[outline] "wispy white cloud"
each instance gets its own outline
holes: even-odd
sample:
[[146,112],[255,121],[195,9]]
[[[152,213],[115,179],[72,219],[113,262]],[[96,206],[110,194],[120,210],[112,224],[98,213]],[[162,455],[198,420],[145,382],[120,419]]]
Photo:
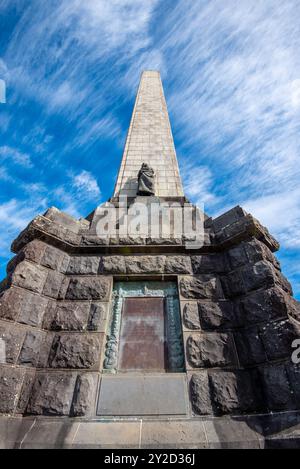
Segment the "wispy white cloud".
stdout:
[[0,149],[0,159],[2,163],[6,161],[22,166],[26,168],[31,168],[32,164],[30,156],[26,153],[24,153],[14,148],[7,146],[1,146]]
[[101,192],[98,184],[94,176],[90,172],[83,170],[78,174],[73,177],[73,185],[75,189],[79,194],[79,197],[91,198],[95,199],[101,197]]

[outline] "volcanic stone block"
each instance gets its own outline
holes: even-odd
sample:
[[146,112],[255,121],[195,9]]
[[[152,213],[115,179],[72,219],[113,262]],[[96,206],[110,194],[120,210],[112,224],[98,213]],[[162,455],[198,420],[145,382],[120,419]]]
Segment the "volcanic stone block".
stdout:
[[100,269],[101,273],[108,274],[124,274],[126,273],[126,269],[125,260],[124,256],[104,256],[101,261]]
[[266,291],[257,291],[252,293],[242,300],[237,302],[235,310],[240,324],[245,325],[269,321],[279,319],[283,319],[287,318],[287,314],[292,310],[293,306],[291,298],[278,288],[272,288]]
[[183,309],[183,318],[184,324],[188,330],[189,329],[193,330],[196,329],[200,329],[200,320],[199,315],[198,306],[197,302],[188,302],[190,303],[185,303]]
[[187,357],[190,364],[195,368],[210,367],[220,367],[231,366],[235,364],[236,360],[235,361],[234,345],[230,334],[206,333],[208,334],[193,334],[188,337],[186,345]]
[[202,415],[209,415],[213,414],[212,404],[211,400],[207,370],[196,374],[193,374],[190,383],[190,396],[193,409],[195,413]]
[[19,365],[36,367],[38,365],[39,355],[40,349],[46,337],[46,333],[40,331],[36,331],[32,330],[27,332],[20,354],[18,362]]
[[293,397],[292,392],[289,385],[287,373],[286,369],[284,365],[277,364],[277,365],[266,366],[261,368],[260,371],[265,396],[269,410],[284,410],[293,408]]
[[44,254],[47,245],[41,241],[40,241],[36,239],[27,244],[23,249],[22,251],[25,259],[33,262],[38,264],[41,263],[41,260]]
[[59,293],[64,279],[64,275],[55,271],[49,271],[43,291],[43,294],[52,298],[56,299],[59,297]]
[[55,310],[46,315],[43,326],[47,329],[54,330],[77,331],[81,331],[86,330],[87,326],[90,309],[89,303],[73,302],[59,302],[56,307]]
[[15,364],[17,361],[18,356],[20,352],[21,347],[23,343],[26,332],[26,329],[21,327],[15,327],[15,325],[11,325],[10,323],[6,323],[1,321],[0,324],[0,339],[4,340],[5,346],[5,359],[4,363],[8,363]]
[[49,362],[50,367],[55,368],[76,368],[80,369],[87,368],[85,369],[93,368],[99,362],[103,339],[102,335],[88,334],[65,334],[57,335],[53,343],[52,349],[50,353]]
[[17,265],[26,260],[39,264],[45,251],[47,245],[39,240],[33,240],[24,246],[22,250],[20,250],[16,256],[8,263],[6,271],[8,275],[12,274],[15,269]]
[[12,287],[3,293],[0,299],[0,317],[32,326],[40,326],[42,322],[43,316],[48,302],[46,299],[27,291]]
[[244,370],[235,370],[234,372],[230,371],[209,371],[208,373],[212,398],[214,407],[217,413],[221,415],[225,414],[251,412],[255,411],[261,408],[261,402],[260,398],[254,390],[256,388],[254,374]]
[[260,327],[260,333],[267,355],[269,360],[273,360],[290,357],[292,353],[292,342],[300,337],[300,324],[295,321],[291,319],[288,321],[281,321],[273,323],[268,324]]
[[238,221],[242,218],[243,218],[247,215],[245,211],[239,206],[237,206],[218,217],[214,219],[212,223],[213,225],[214,230],[216,233],[227,226],[232,224]]
[[47,332],[45,337],[43,341],[42,342],[39,352],[39,356],[37,368],[48,368],[48,364],[50,351],[52,349],[52,345],[55,337],[55,333],[53,332]]
[[273,265],[266,261],[261,261],[251,266],[247,267],[243,269],[242,273],[244,281],[245,287],[246,292],[249,291],[268,286],[271,287],[277,285],[279,286],[288,293],[292,294],[292,290],[290,284],[282,274],[275,269],[274,269]]
[[94,277],[90,278],[86,277],[87,278],[71,278],[68,289],[66,295],[66,299],[71,300],[107,300],[109,297],[111,289],[111,282],[110,278],[106,277]]
[[88,235],[82,237],[82,239],[81,244],[85,246],[99,246],[108,245],[109,243],[109,238],[107,237],[101,237],[88,234]]
[[58,373],[41,373],[37,374],[34,384],[27,409],[27,414],[57,416],[63,415],[68,416],[70,412],[74,389],[77,376],[76,373],[64,372],[60,372]]
[[181,278],[180,283],[180,292],[183,297],[189,299],[221,299],[224,297],[221,285],[219,279],[213,276],[209,275],[202,275],[195,277],[185,277]]
[[93,303],[91,306],[88,323],[88,330],[93,331],[105,332],[106,326],[106,321],[108,313],[108,304],[106,303]]
[[71,415],[77,417],[85,416],[89,415],[90,416],[95,413],[94,405],[95,406],[98,381],[98,374],[89,373],[85,373],[78,376],[75,388],[74,399],[72,404]]
[[278,269],[280,268],[280,264],[268,247],[260,241],[254,238],[250,241],[244,242],[228,251],[228,255],[230,262],[231,267],[233,270],[245,265],[249,263],[256,263],[262,260],[267,260],[272,264]]
[[256,263],[262,260],[266,260],[272,264],[273,264],[275,268],[280,269],[280,264],[279,262],[269,248],[262,242],[254,238],[253,240],[244,243],[244,247],[248,258],[251,263]]
[[267,359],[261,339],[258,333],[257,327],[256,328],[248,329],[243,332],[238,332],[234,335],[240,364],[243,366],[249,366],[257,364],[264,363]]
[[41,262],[42,265],[51,269],[60,271],[64,273],[67,267],[69,260],[69,256],[62,251],[51,246],[47,246]]
[[32,391],[33,385],[35,378],[35,371],[31,370],[33,371],[27,371],[24,376],[17,406],[16,411],[16,413],[24,414],[26,410],[30,396]]
[[217,303],[200,301],[198,303],[198,308],[201,326],[204,330],[227,329],[233,328],[237,326],[237,322],[235,317],[234,310],[232,302],[228,301],[222,301]]
[[81,222],[76,219],[73,217],[59,210],[55,207],[52,207],[46,211],[44,215],[44,217],[54,222],[67,228],[74,233],[78,233],[81,227],[82,227]]
[[286,365],[286,369],[288,377],[290,388],[292,390],[295,403],[296,403],[296,408],[299,409],[300,407],[300,364],[294,364],[290,362]]
[[88,275],[97,274],[99,269],[100,259],[100,257],[92,256],[75,256],[70,258],[70,262],[68,267],[67,270],[67,274],[72,274],[77,275],[81,274],[84,275]]
[[126,272],[130,274],[151,273],[163,273],[165,264],[165,256],[129,256],[125,258],[126,268]]
[[193,271],[195,274],[218,273],[224,273],[227,269],[225,257],[221,254],[210,254],[212,255],[191,256]]
[[41,293],[46,280],[47,274],[47,270],[32,264],[26,261],[19,264],[12,275],[11,280],[12,284],[29,290],[37,293]]
[[166,273],[183,274],[192,274],[192,269],[191,260],[189,256],[166,256],[165,271]]
[[10,414],[14,412],[18,401],[19,395],[24,377],[24,370],[18,368],[14,368],[10,367],[0,366],[0,413]]
[[291,287],[289,283],[282,274],[278,271],[267,261],[261,261],[253,265],[250,264],[227,275],[222,277],[222,283],[225,293],[229,297],[239,296],[256,289],[263,288],[267,289],[276,286],[278,286],[288,293],[292,293]]

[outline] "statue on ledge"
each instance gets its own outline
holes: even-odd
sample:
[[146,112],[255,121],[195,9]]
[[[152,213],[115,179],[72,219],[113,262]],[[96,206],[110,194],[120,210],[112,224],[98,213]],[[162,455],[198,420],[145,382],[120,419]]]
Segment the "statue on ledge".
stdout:
[[141,168],[138,174],[138,189],[137,194],[143,196],[151,196],[155,195],[155,173],[153,169],[147,164],[143,163]]

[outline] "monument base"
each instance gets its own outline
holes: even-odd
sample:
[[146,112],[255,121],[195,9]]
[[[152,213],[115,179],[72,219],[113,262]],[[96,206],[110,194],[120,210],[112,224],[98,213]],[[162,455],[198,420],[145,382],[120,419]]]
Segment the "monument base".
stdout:
[[0,448],[5,449],[13,448],[20,449],[52,449],[56,448],[75,449],[85,448],[124,449],[217,449],[225,448],[242,449],[280,449],[300,447],[300,412],[283,412],[285,413],[215,418],[179,419],[147,419],[143,418],[129,419],[106,419],[86,420],[37,417],[20,418],[0,417]]

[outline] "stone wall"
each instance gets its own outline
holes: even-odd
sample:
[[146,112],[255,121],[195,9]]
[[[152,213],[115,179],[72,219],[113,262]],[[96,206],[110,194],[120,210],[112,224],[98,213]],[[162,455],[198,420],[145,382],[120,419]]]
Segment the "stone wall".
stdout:
[[164,244],[145,240],[145,248],[138,251],[132,243],[119,244],[118,240],[108,241],[105,247],[90,231],[88,221],[76,221],[52,208],[42,217],[37,217],[12,245],[16,255],[7,268],[8,275],[1,288],[0,309],[0,336],[6,344],[6,362],[0,367],[0,413],[12,415],[35,415],[89,417],[95,415],[97,397],[100,386],[113,283],[114,279],[170,279],[178,281],[185,348],[185,360],[190,400],[190,417],[195,418],[200,415],[229,415],[300,409],[300,368],[291,363],[292,341],[300,336],[300,305],[292,297],[291,286],[280,271],[280,266],[273,253],[279,245],[258,222],[238,207],[218,219],[206,221],[206,244],[196,252],[188,252],[181,242]]

